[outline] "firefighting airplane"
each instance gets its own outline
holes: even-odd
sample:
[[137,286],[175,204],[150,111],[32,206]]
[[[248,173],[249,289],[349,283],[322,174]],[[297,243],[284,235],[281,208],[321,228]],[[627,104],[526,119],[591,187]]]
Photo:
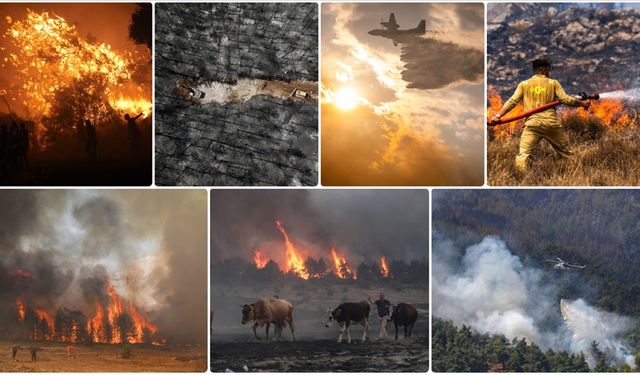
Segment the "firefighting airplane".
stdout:
[[[368,32],[370,35],[379,36],[392,39],[392,40],[396,38],[400,36],[411,35],[422,35],[426,33],[426,21],[422,19],[416,28],[404,30],[400,30],[395,18],[395,14],[391,12],[388,23],[383,21],[385,20],[381,20],[380,25],[383,26],[383,29],[375,29]],[[393,42],[397,47],[397,42],[394,40]]]
[[586,265],[578,265],[565,262],[565,261],[558,257],[557,256],[555,260],[545,260],[548,262],[555,263],[553,267],[555,268],[553,269],[564,270],[582,269],[586,268]]

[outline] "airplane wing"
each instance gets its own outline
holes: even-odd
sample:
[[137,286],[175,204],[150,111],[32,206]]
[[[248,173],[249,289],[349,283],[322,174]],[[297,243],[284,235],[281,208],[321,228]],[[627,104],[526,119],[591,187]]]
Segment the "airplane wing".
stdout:
[[562,262],[560,263],[565,263],[561,258],[557,257],[556,256],[557,261]]

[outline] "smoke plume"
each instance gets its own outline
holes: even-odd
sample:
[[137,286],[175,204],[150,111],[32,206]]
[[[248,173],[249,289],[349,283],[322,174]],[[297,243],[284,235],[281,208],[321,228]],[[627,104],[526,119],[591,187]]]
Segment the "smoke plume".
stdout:
[[600,348],[615,362],[633,364],[624,343],[617,337],[631,327],[630,319],[611,313],[601,311],[589,305],[581,299],[574,301],[562,301],[558,291],[553,284],[545,281],[549,279],[542,270],[524,265],[520,258],[512,254],[505,242],[496,237],[488,236],[478,243],[469,247],[463,253],[450,242],[435,235],[433,249],[433,312],[436,317],[452,321],[456,325],[467,325],[482,333],[503,335],[509,339],[524,338],[546,349],[562,350],[575,353],[584,352],[591,367],[594,363],[590,347],[593,341],[598,342]]
[[132,311],[132,316],[138,313],[158,328],[159,335],[169,343],[206,344],[207,302],[206,232],[207,212],[205,191],[175,190],[152,191],[146,190],[20,190],[14,191],[8,190],[0,196],[3,209],[0,215],[3,224],[0,231],[0,334],[11,334],[15,322],[17,301],[23,301],[28,313],[29,309],[42,309],[52,316],[61,311],[81,312],[88,319],[96,313],[96,304],[108,305],[111,286],[122,300],[123,309]]

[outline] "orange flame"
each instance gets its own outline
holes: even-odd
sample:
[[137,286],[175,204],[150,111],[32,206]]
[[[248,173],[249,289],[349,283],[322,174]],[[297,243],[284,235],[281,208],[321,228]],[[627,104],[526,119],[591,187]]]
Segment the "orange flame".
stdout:
[[[587,111],[581,108],[575,113],[580,117],[585,120],[592,116],[600,119],[605,127],[612,129],[619,129],[634,125],[636,115],[632,114],[631,109],[626,106],[622,100],[618,99],[602,99],[595,101],[591,101],[591,105]],[[563,118],[572,112],[563,112]]]
[[[28,116],[39,118],[50,116],[52,112],[54,99],[60,91],[88,77],[97,77],[106,84],[106,89],[90,88],[88,92],[100,98],[102,104],[91,107],[83,116],[104,120],[108,117],[108,112],[111,108],[121,115],[126,113],[133,114],[144,112],[144,118],[151,113],[151,103],[150,96],[142,86],[134,82],[136,70],[148,65],[148,57],[141,56],[128,52],[115,51],[109,44],[90,41],[80,35],[76,27],[61,17],[49,12],[35,12],[28,9],[26,18],[12,22],[5,35],[12,41],[14,53],[9,53],[5,60],[15,68],[21,85],[18,89],[18,98],[29,111]],[[42,135],[36,133],[36,139],[40,140]],[[43,128],[37,127],[37,131],[42,132]]]
[[[499,140],[505,140],[510,138],[524,125],[524,119],[493,127],[491,127],[494,137]],[[488,89],[487,98],[489,102],[489,106],[487,110],[487,122],[494,117],[499,112],[503,105],[503,102],[497,90],[493,86],[489,86]],[[525,110],[521,102],[508,113],[508,117],[516,116],[522,113]]]
[[338,254],[335,248],[332,248],[331,251],[336,273],[337,276],[343,279],[356,279],[356,275],[349,267],[347,263],[346,257]]
[[384,278],[388,278],[390,275],[390,270],[388,262],[385,256],[381,256],[380,259],[380,269],[381,273]]
[[276,224],[278,229],[282,234],[284,236],[286,249],[286,261],[287,263],[286,268],[287,272],[292,272],[304,279],[308,279],[310,276],[307,270],[306,270],[302,256],[299,251],[295,246],[290,240],[284,228],[279,220],[276,220]]
[[18,315],[20,321],[24,321],[26,312],[24,303],[21,299],[17,299],[16,302],[17,309]]
[[260,269],[265,268],[269,260],[269,258],[264,251],[260,249],[256,249],[255,251],[254,249],[254,261],[257,268]]
[[[42,339],[51,340],[55,337],[55,324],[54,320],[51,316],[50,314],[43,310],[42,309],[34,308],[33,310],[38,320],[44,320],[48,326],[49,332],[48,334],[42,336]],[[39,338],[35,337],[36,341]]]
[[89,319],[87,323],[87,331],[92,338],[92,341],[98,343],[107,343],[106,333],[103,324],[104,316],[104,312],[102,307],[99,303],[95,303],[95,308],[96,312],[93,318]]
[[127,338],[128,343],[143,343],[145,338],[144,335],[147,329],[151,334],[155,334],[157,331],[157,326],[146,321],[134,305],[130,301],[128,308],[129,313],[132,318],[135,331],[133,336]]

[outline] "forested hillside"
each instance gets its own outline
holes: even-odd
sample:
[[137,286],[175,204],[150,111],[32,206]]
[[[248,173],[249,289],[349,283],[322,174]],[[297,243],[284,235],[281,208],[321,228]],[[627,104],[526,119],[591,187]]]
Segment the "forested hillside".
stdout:
[[[550,266],[545,260],[560,257],[573,263],[587,264],[586,268],[580,271],[581,282],[593,287],[594,304],[606,310],[636,316],[640,315],[640,232],[640,192],[632,190],[460,190],[453,193],[434,190],[433,211],[433,230],[464,247],[476,242],[485,235],[496,235],[506,241],[509,247],[529,265]],[[566,285],[571,288],[577,285]]]

